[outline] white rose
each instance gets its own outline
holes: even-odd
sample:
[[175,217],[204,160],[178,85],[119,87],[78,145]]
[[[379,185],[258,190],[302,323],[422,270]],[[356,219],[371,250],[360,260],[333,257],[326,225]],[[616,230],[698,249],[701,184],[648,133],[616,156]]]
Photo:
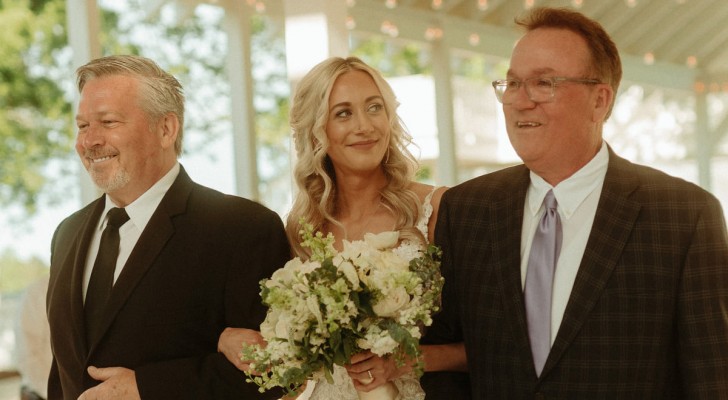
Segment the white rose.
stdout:
[[378,316],[387,317],[395,316],[396,312],[406,305],[409,301],[409,295],[404,287],[395,287],[383,298],[373,305],[373,310]]
[[379,262],[376,264],[376,268],[383,271],[393,272],[396,271],[405,271],[409,270],[409,262],[396,254],[392,252],[384,252],[380,254]]
[[292,281],[295,277],[293,271],[302,263],[298,258],[288,261],[285,266],[275,271],[272,275],[270,279],[266,281],[265,285],[269,288],[276,287],[284,287],[288,283]]
[[364,241],[355,241],[351,242],[347,240],[342,241],[343,246],[343,250],[339,255],[344,259],[352,260],[353,261],[363,257],[366,258],[368,253],[372,250]]
[[395,231],[387,231],[376,234],[370,233],[366,233],[364,236],[364,241],[369,245],[377,249],[385,249],[394,247],[398,243],[399,237],[399,232]]

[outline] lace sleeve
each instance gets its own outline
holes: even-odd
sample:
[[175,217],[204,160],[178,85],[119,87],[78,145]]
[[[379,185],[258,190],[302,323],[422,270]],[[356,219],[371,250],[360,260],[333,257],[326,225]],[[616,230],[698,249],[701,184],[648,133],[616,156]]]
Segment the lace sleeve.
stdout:
[[[334,368],[333,378],[335,382],[329,383],[324,380],[313,382],[309,382],[309,385],[316,384],[309,396],[306,392],[297,400],[358,400],[359,398],[349,376],[344,368],[337,365]],[[425,400],[425,393],[420,384],[419,379],[412,373],[410,373],[392,381],[396,387],[399,393],[395,400]]]
[[420,384],[419,379],[412,373],[410,373],[392,381],[398,389],[399,393],[397,400],[421,400],[425,399],[425,393]]

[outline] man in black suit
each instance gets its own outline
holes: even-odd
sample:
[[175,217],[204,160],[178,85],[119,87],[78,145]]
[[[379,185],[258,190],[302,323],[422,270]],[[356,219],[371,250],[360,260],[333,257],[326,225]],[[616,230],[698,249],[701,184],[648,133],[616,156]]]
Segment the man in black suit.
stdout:
[[[427,334],[427,341],[464,341],[473,399],[728,399],[728,240],[724,216],[716,198],[697,186],[647,167],[636,165],[616,155],[602,139],[602,126],[611,111],[622,73],[618,49],[599,24],[572,10],[541,8],[516,21],[527,30],[514,48],[506,79],[493,82],[496,94],[503,107],[509,139],[524,164],[479,177],[448,190],[442,199],[435,237],[443,252],[443,273],[446,279],[442,312]],[[550,257],[530,257],[545,246],[549,238]],[[435,379],[436,389],[448,386]]]
[[[180,83],[150,60],[134,56],[112,56],[94,60],[77,70],[81,97],[76,118],[78,127],[77,152],[96,185],[106,194],[61,222],[52,241],[51,273],[47,304],[54,358],[49,385],[49,399],[233,399],[270,398],[276,394],[262,395],[216,348],[219,335],[227,325],[257,329],[266,314],[259,298],[259,281],[284,264],[289,257],[289,248],[281,219],[274,212],[252,201],[218,192],[194,183],[176,159],[181,154],[184,100]],[[114,255],[107,258],[106,229],[119,224]],[[105,264],[110,266],[107,287],[96,283]],[[127,214],[118,224],[106,213]],[[109,264],[98,260],[114,257]]]

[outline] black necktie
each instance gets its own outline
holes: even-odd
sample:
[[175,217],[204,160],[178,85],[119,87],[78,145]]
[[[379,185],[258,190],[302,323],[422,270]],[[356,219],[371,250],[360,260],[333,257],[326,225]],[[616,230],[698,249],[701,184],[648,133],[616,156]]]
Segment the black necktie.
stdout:
[[114,274],[119,251],[120,236],[118,229],[130,219],[124,208],[112,208],[108,213],[107,225],[102,234],[98,254],[95,261],[87,290],[84,310],[85,314],[87,343],[91,344],[96,339],[100,329],[100,325],[108,299],[112,290]]

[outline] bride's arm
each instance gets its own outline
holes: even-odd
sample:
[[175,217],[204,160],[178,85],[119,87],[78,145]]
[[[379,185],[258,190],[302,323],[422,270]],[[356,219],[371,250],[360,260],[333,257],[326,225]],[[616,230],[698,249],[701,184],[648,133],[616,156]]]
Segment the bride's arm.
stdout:
[[421,345],[426,372],[443,371],[467,371],[467,359],[463,342],[457,343],[430,345]]

